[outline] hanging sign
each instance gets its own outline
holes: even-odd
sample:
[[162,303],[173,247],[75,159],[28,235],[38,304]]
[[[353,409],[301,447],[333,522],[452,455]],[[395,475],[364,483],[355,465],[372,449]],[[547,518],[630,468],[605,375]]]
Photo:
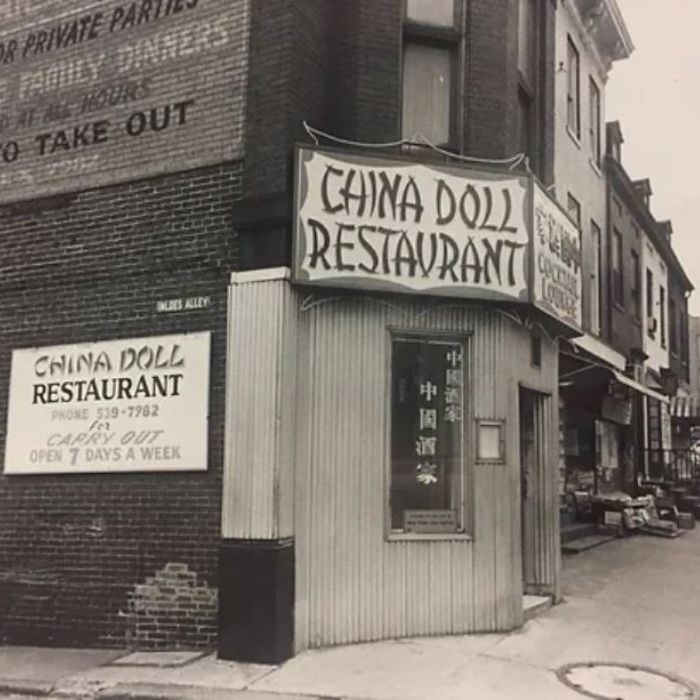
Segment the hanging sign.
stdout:
[[571,330],[580,331],[582,320],[581,232],[531,175],[516,174],[506,169],[494,171],[307,147],[297,148],[295,198],[293,280],[302,284],[499,301],[530,303]]
[[207,464],[210,333],[184,334],[15,350],[12,355],[5,463],[5,474],[40,474],[135,471],[206,470]]
[[242,0],[102,0],[0,0],[0,203],[89,188],[236,159],[242,155],[243,97],[245,90],[248,4]]
[[534,183],[533,201],[533,269],[532,300],[535,305],[566,324],[578,328],[582,326],[582,291],[583,287],[581,235],[579,230],[564,211],[546,193],[538,183]]
[[527,177],[447,166],[299,148],[297,158],[294,275],[296,281],[308,284],[514,301],[528,300],[529,226],[527,222],[529,184]]

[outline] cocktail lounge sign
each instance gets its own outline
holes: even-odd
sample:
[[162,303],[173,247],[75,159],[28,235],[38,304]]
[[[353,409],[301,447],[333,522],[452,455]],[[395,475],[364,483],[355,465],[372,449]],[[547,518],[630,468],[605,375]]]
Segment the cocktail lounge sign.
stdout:
[[[297,283],[502,301],[532,303],[569,325],[580,326],[580,236],[576,227],[531,177],[506,171],[498,172],[304,148],[297,149],[296,177],[294,278]],[[533,242],[535,190],[538,202],[540,239]]]

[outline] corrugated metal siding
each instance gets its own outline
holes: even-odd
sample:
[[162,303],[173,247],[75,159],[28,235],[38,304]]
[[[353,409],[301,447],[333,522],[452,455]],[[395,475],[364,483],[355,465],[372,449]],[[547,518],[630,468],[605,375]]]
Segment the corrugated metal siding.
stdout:
[[297,312],[293,292],[285,278],[232,284],[229,294],[229,353],[227,369],[227,421],[222,506],[222,537],[227,538],[264,539],[292,536],[293,484],[295,361],[294,344]]
[[[501,315],[473,307],[393,301],[389,303],[376,298],[319,298],[301,313],[296,497],[295,508],[297,570],[296,648],[405,636],[510,629],[522,621],[517,380],[526,374],[519,369],[529,362],[529,334]],[[467,471],[473,476],[467,484],[467,513],[472,515],[474,540],[385,541],[385,517],[387,445],[387,359],[390,327],[474,334],[468,342],[471,383],[466,455],[469,466],[474,464],[475,417],[507,419],[507,464],[477,464]],[[553,371],[538,372],[528,379],[551,391],[556,389],[556,363]]]

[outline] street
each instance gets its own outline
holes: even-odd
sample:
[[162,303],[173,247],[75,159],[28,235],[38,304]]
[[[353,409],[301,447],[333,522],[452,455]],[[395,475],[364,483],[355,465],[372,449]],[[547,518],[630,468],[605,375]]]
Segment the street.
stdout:
[[[410,639],[323,649],[303,653],[279,667],[231,664],[205,656],[177,669],[117,666],[110,662],[62,678],[56,666],[53,694],[45,697],[77,698],[96,688],[100,697],[164,697],[225,697],[258,700],[293,696],[377,700],[455,700],[469,697],[498,700],[502,698],[570,700],[584,697],[558,680],[556,672],[567,664],[596,662],[626,664],[671,675],[671,681],[661,677],[657,682],[670,684],[677,677],[700,685],[700,599],[697,582],[700,578],[700,530],[693,530],[675,541],[641,536],[617,540],[563,560],[565,602],[527,623],[523,629],[511,633]],[[639,687],[635,680],[618,680],[617,694],[608,696],[630,700],[662,700],[661,691]],[[13,675],[3,663],[3,654],[0,650],[0,671],[5,678]],[[3,700],[17,700],[22,696],[7,694]],[[36,681],[44,677],[38,667]],[[667,697],[693,697],[681,694]]]

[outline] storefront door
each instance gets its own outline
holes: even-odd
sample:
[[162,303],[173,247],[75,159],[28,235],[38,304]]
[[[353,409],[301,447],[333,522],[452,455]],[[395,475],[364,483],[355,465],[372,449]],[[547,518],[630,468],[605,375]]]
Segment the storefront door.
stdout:
[[521,505],[522,571],[524,592],[535,594],[543,593],[548,588],[546,579],[547,553],[544,537],[549,509],[546,502],[548,485],[549,453],[548,447],[550,434],[548,417],[550,412],[550,397],[542,393],[520,388],[520,447]]

